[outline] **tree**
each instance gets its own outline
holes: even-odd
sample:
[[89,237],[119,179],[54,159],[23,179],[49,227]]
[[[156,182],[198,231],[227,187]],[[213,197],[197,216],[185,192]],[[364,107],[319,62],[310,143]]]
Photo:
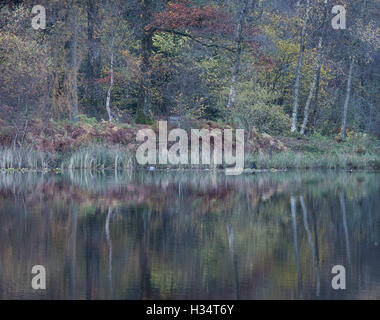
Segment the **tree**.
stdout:
[[238,21],[236,29],[236,40],[235,38],[236,43],[233,72],[232,73],[231,84],[229,96],[227,105],[227,109],[231,109],[234,107],[236,94],[236,86],[237,78],[239,74],[240,70],[240,63],[242,50],[243,38],[243,31],[245,26],[245,22],[249,11],[248,7],[250,0],[244,0],[239,14]]
[[95,81],[101,77],[102,62],[100,34],[101,32],[101,21],[104,19],[101,15],[101,4],[96,0],[87,0],[86,8],[87,16],[87,56],[84,62],[85,63],[84,70],[86,83],[85,84],[85,91],[84,95],[90,104],[97,104],[99,100],[102,100],[102,90],[97,81]]
[[25,33],[25,28],[30,22],[28,9],[23,6],[19,6],[14,12],[6,12],[2,18],[8,22],[4,27],[0,29],[0,118],[5,120],[12,126],[15,133],[13,142],[14,146],[22,145],[29,129],[29,123],[33,118],[38,116],[43,119],[49,115],[49,84],[51,77],[51,59],[47,48],[41,42],[40,35],[35,33],[31,30]]
[[307,25],[309,21],[311,7],[310,6],[310,0],[306,0],[306,11],[301,31],[300,49],[295,81],[294,90],[294,98],[292,118],[292,124],[291,131],[293,132],[297,131],[298,104],[299,98],[299,94],[301,75],[302,68],[303,62],[303,56],[305,48],[305,41],[306,31]]
[[[305,132],[306,127],[308,122],[309,112],[310,105],[313,97],[314,91],[317,86],[319,87],[320,74],[321,70],[322,62],[322,46],[324,35],[326,31],[327,13],[328,8],[327,3],[328,5],[328,0],[324,0],[324,16],[321,29],[322,29],[321,33],[319,37],[318,45],[317,50],[317,61],[316,66],[314,71],[313,80],[309,93],[305,106],[304,111],[304,117],[300,132],[303,135]],[[317,91],[317,96],[319,93]]]
[[[347,79],[347,84],[345,100],[343,110],[342,124],[341,131],[341,137],[343,141],[346,137],[346,134],[347,116],[349,104],[351,96],[352,79],[353,75],[353,71],[355,63],[355,53],[358,49],[359,40],[355,39],[353,42],[352,47],[353,51],[354,51],[350,59],[349,69]],[[363,0],[360,12],[360,18],[362,21],[363,24],[364,22],[365,12],[366,8],[367,0]]]
[[142,12],[141,17],[142,24],[141,39],[141,56],[140,79],[140,88],[138,104],[138,108],[137,112],[146,119],[142,121],[144,122],[148,119],[152,119],[153,114],[151,96],[151,61],[153,42],[152,38],[153,36],[153,31],[150,25],[153,19],[153,0],[141,0],[141,8]]
[[78,37],[79,29],[78,12],[79,8],[73,1],[70,14],[71,18],[71,25],[72,33],[68,44],[69,50],[69,56],[68,61],[69,69],[67,75],[67,86],[69,97],[69,107],[71,118],[73,122],[77,122],[79,113],[78,106],[78,84],[77,80],[79,63],[78,65]]

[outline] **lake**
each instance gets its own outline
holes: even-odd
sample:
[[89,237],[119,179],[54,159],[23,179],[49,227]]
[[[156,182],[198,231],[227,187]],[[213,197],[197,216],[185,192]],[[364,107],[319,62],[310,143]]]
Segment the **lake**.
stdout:
[[[380,299],[380,174],[371,172],[315,171],[271,172],[237,176],[229,176],[209,171],[168,171],[98,174],[87,171],[72,171],[63,174],[21,173],[0,173],[0,299]],[[30,272],[35,264],[46,267],[46,290],[35,290],[30,286],[34,275]],[[331,283],[333,278],[332,269],[336,265],[345,266],[346,290],[333,290]]]

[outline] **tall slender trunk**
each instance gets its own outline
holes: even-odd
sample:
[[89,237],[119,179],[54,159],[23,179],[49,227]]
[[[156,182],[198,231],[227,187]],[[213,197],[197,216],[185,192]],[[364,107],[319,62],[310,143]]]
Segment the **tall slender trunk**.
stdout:
[[[347,82],[346,94],[344,106],[343,111],[342,125],[341,132],[341,138],[344,140],[346,137],[346,133],[347,115],[350,98],[351,92],[351,86],[352,82],[353,70],[355,62],[355,59],[354,54],[351,58]],[[361,18],[364,22],[365,15],[365,11],[367,0],[363,0],[362,2],[361,11]],[[353,46],[352,51],[354,51],[355,44],[354,42]]]
[[301,75],[303,63],[303,55],[305,47],[305,40],[307,24],[309,20],[310,12],[311,8],[310,7],[310,0],[307,0],[306,12],[305,17],[302,28],[301,34],[300,49],[296,75],[294,90],[294,99],[292,117],[292,123],[291,132],[293,132],[297,131],[298,104],[299,98],[299,94]]
[[152,118],[153,114],[152,106],[151,91],[151,60],[153,44],[153,33],[149,26],[152,19],[153,13],[153,0],[143,0],[142,3],[142,17],[141,17],[143,25],[141,45],[141,54],[142,58],[140,70],[140,91],[139,95],[138,108],[138,112],[142,113],[146,118]]
[[320,84],[320,80],[321,68],[319,68],[317,75],[317,80],[316,89],[314,106],[313,113],[313,132],[315,133],[317,129],[319,117],[319,100]]
[[320,72],[322,64],[322,46],[326,23],[327,15],[327,8],[328,0],[325,0],[324,3],[325,7],[324,16],[322,24],[322,30],[321,34],[319,38],[317,50],[317,63],[314,71],[313,80],[305,106],[304,113],[304,117],[300,132],[302,135],[306,132],[305,131],[308,121],[310,105],[312,100],[315,88],[316,88],[317,82],[319,83]]
[[111,110],[111,95],[114,84],[114,38],[115,40],[114,35],[112,39],[111,49],[111,53],[110,72],[110,86],[107,92],[106,104],[106,108],[110,122],[113,121],[113,118]]
[[310,106],[316,85],[318,76],[318,70],[319,70],[322,63],[321,59],[322,45],[322,37],[320,37],[318,45],[318,60],[316,68],[314,72],[312,85],[310,89],[309,93],[305,106],[304,113],[304,117],[300,132],[303,135],[305,132],[308,120]]
[[369,112],[369,116],[368,120],[367,129],[368,134],[371,134],[372,133],[372,129],[373,115],[374,107],[372,103],[369,103],[369,108],[370,108]]
[[341,138],[344,139],[346,138],[346,131],[347,117],[347,113],[350,99],[351,91],[352,76],[354,64],[354,58],[352,57],[351,59],[348,76],[347,84],[345,101],[344,106],[342,123],[341,134]]
[[142,93],[140,104],[142,108],[144,115],[148,117],[152,117],[152,110],[151,87],[151,62],[150,60],[152,52],[152,45],[153,47],[152,38],[152,33],[148,31],[145,31],[142,43],[143,47],[143,55],[142,77],[141,85]]
[[234,59],[235,59],[232,75],[231,82],[229,97],[227,105],[227,109],[230,110],[234,107],[235,103],[236,95],[236,84],[239,74],[240,70],[241,58],[242,49],[243,35],[243,30],[245,21],[248,11],[248,5],[249,1],[245,0],[239,16],[236,33],[236,50]]
[[70,90],[69,94],[71,118],[73,122],[77,122],[79,113],[78,108],[78,90],[77,79],[78,59],[77,55],[78,37],[78,8],[73,5],[72,12],[72,33],[70,41],[70,69],[69,73],[70,73],[69,77],[70,85],[69,83]]
[[92,101],[99,99],[101,99],[101,94],[102,90],[95,80],[99,78],[101,73],[101,65],[100,44],[100,40],[97,35],[97,31],[96,27],[99,20],[99,5],[98,0],[87,0],[87,43],[88,49],[86,65],[86,70],[85,75],[87,83],[86,96]]

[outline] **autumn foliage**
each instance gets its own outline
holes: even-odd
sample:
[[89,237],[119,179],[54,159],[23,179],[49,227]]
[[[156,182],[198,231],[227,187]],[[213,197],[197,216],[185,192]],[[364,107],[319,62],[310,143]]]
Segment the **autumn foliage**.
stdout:
[[181,3],[177,1],[168,2],[166,9],[159,13],[155,14],[154,22],[150,26],[151,28],[161,30],[159,29],[172,30],[189,31],[198,36],[205,35],[212,35],[229,36],[233,34],[234,28],[231,17],[221,8],[210,6],[198,7],[192,6],[189,1],[182,1]]

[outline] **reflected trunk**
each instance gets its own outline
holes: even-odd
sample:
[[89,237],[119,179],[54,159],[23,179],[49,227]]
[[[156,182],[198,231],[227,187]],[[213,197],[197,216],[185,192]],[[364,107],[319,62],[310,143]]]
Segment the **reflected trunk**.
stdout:
[[315,275],[316,285],[316,296],[318,297],[320,293],[320,276],[319,269],[318,260],[314,244],[310,230],[308,222],[308,218],[307,209],[304,200],[303,196],[300,196],[300,201],[303,213],[303,217],[304,225],[308,240],[311,249],[313,262],[313,266]]
[[235,241],[234,231],[230,223],[227,223],[226,226],[228,237],[228,241],[230,254],[232,262],[233,271],[234,275],[234,279],[235,297],[236,300],[239,300],[239,284],[238,267],[237,256],[234,250],[234,239]]
[[112,209],[113,208],[109,207],[108,212],[106,219],[105,230],[107,242],[109,250],[108,261],[108,276],[109,284],[111,292],[111,296],[113,295],[113,291],[112,272],[112,243],[109,226],[110,224],[110,220],[112,216]]
[[296,261],[297,268],[298,288],[299,297],[303,299],[302,288],[302,278],[301,271],[299,254],[298,243],[297,227],[296,216],[296,199],[293,195],[291,198],[291,211],[292,219],[293,239],[294,249]]
[[344,191],[341,191],[340,197],[340,201],[342,213],[343,222],[343,226],[345,241],[346,249],[346,253],[347,261],[350,268],[351,265],[351,258],[350,249],[349,236],[349,232],[348,228],[346,212],[345,195]]

